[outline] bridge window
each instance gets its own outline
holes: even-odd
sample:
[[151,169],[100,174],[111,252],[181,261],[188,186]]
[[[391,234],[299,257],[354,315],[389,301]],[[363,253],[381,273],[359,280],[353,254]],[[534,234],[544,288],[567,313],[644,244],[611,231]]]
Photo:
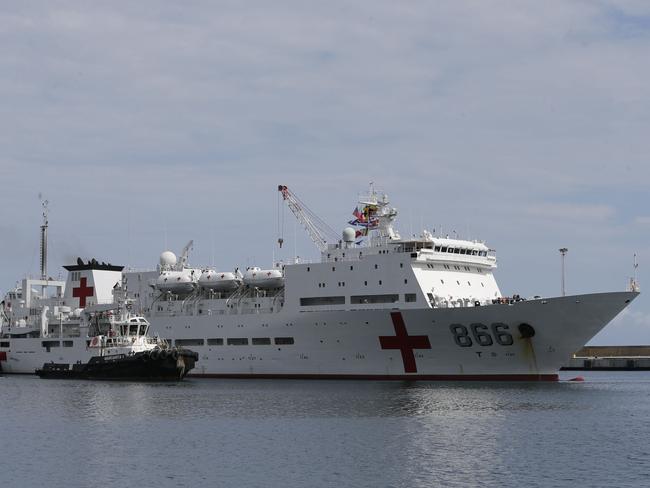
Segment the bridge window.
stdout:
[[436,252],[440,252],[441,250],[441,246],[435,246],[435,250]]
[[300,306],[308,306],[331,305],[338,305],[345,304],[345,296],[329,296],[327,297],[305,297],[300,299]]
[[440,248],[441,252],[447,252],[447,247],[444,246]]
[[207,340],[207,344],[210,345],[218,345],[220,346],[224,344],[224,342],[223,338],[208,338]]
[[227,345],[248,345],[248,339],[246,338],[228,338],[227,341]]
[[178,346],[203,346],[204,344],[204,339],[200,338],[198,339],[176,339],[175,341],[175,345]]
[[398,302],[399,298],[398,294],[380,294],[376,295],[367,295],[351,296],[351,304],[365,304],[388,303],[393,303]]
[[271,342],[270,338],[266,337],[268,338],[252,338],[252,345],[269,345],[272,343]]
[[406,294],[405,295],[405,302],[415,302],[416,300],[416,294],[414,293],[408,293]]
[[294,338],[292,337],[276,337],[274,340],[276,345],[290,345],[294,344]]

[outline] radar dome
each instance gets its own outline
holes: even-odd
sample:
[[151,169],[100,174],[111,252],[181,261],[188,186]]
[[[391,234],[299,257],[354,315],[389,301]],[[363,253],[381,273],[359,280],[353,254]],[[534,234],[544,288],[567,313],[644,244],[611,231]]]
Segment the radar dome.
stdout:
[[344,242],[349,243],[354,241],[356,234],[356,230],[350,227],[348,227],[343,230],[342,234],[342,238]]
[[164,251],[160,256],[160,265],[163,266],[172,266],[176,265],[177,261],[177,257],[176,256],[173,252],[169,251]]

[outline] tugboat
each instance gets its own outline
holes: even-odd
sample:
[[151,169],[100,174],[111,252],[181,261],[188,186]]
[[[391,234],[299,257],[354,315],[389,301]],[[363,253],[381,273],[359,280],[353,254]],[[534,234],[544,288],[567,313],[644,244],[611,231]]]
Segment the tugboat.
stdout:
[[95,308],[107,308],[99,306],[84,310],[84,319],[88,321],[90,334],[86,346],[93,354],[87,362],[78,361],[74,364],[47,362],[35,372],[39,377],[49,379],[78,379],[178,381],[184,378],[198,359],[197,353],[184,348],[172,347],[163,339],[149,336],[148,332],[150,324],[144,317],[127,315],[116,320],[112,309],[99,311]]

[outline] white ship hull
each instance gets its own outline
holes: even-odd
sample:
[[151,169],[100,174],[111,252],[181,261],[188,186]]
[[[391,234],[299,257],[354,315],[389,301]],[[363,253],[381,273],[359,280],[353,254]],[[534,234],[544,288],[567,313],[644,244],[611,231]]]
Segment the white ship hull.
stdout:
[[[187,347],[200,354],[193,376],[228,377],[323,378],[498,380],[555,380],[561,366],[639,294],[634,292],[612,292],[516,302],[512,304],[461,308],[394,309],[264,313],[240,315],[210,314],[189,317],[177,316],[149,316],[152,330],[164,337],[187,342]],[[43,338],[4,338],[6,358],[1,364],[5,373],[32,373],[46,362],[66,362],[87,361],[91,355],[84,338],[64,338],[72,347],[51,347],[49,352],[42,346]],[[517,326],[522,323],[531,325],[536,332],[532,338],[522,338]],[[471,332],[472,323],[483,336],[483,345],[478,344]],[[512,336],[512,345],[504,334],[499,345],[499,332]]]

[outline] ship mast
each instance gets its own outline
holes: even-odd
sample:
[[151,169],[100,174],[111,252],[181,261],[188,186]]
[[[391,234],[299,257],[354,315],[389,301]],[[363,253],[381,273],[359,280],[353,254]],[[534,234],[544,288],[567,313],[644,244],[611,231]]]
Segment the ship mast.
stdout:
[[40,264],[41,280],[47,280],[47,241],[48,219],[48,207],[49,201],[43,199],[41,195],[39,196],[43,210],[42,217],[43,215],[43,223],[40,228],[41,233],[40,238]]

